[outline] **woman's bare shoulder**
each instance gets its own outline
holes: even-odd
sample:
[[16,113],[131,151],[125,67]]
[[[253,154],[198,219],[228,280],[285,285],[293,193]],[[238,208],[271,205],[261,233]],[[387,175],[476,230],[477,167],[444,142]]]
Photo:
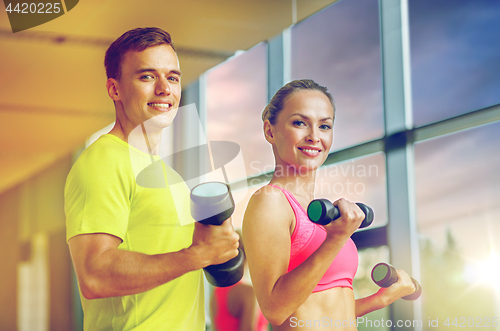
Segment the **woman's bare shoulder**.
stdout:
[[259,228],[263,226],[268,229],[272,227],[286,228],[287,229],[291,226],[294,215],[289,203],[283,192],[279,188],[267,185],[256,191],[252,196],[248,204],[245,214],[243,224],[245,229],[245,223],[251,223],[253,227]]
[[257,190],[252,196],[249,203],[249,208],[251,204],[261,207],[272,206],[276,206],[276,204],[283,204],[287,201],[284,195],[280,189],[274,186],[266,185]]

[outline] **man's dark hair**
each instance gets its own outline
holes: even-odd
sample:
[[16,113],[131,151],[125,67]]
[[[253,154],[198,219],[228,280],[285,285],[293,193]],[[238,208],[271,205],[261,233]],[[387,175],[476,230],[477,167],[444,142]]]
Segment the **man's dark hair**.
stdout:
[[175,50],[170,34],[162,29],[154,27],[148,27],[146,28],[138,28],[128,31],[122,35],[112,43],[106,52],[104,61],[107,78],[119,79],[121,75],[121,66],[124,56],[127,51],[142,51],[147,48],[164,44],[170,45]]

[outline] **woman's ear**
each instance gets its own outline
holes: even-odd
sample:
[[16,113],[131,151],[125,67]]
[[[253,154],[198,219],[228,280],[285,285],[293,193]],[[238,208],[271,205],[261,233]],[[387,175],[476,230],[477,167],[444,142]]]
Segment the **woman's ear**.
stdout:
[[108,79],[106,83],[106,87],[108,92],[109,97],[114,101],[116,101],[120,100],[120,98],[118,90],[118,83],[116,79],[112,78],[108,78]]
[[274,142],[274,127],[267,118],[264,122],[264,131],[265,139],[271,144],[275,143]]

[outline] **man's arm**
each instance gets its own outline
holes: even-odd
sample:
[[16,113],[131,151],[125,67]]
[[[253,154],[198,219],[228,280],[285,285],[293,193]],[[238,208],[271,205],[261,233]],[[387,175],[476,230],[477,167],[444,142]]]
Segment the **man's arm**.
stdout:
[[238,236],[234,231],[229,220],[219,226],[213,226],[196,223],[191,247],[175,252],[152,255],[118,249],[121,239],[112,235],[102,233],[77,235],[69,240],[69,247],[75,269],[82,294],[86,299],[91,299],[129,295],[143,292],[168,282],[188,272],[200,269],[212,264],[220,264],[238,255]]

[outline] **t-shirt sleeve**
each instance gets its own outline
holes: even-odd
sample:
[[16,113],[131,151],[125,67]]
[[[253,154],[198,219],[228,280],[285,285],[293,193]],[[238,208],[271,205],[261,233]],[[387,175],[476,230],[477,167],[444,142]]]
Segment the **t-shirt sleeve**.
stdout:
[[65,203],[67,240],[79,234],[96,233],[107,233],[124,239],[128,224],[132,188],[127,170],[127,166],[124,162],[106,155],[106,151],[91,151],[76,161],[68,176],[65,188]]

